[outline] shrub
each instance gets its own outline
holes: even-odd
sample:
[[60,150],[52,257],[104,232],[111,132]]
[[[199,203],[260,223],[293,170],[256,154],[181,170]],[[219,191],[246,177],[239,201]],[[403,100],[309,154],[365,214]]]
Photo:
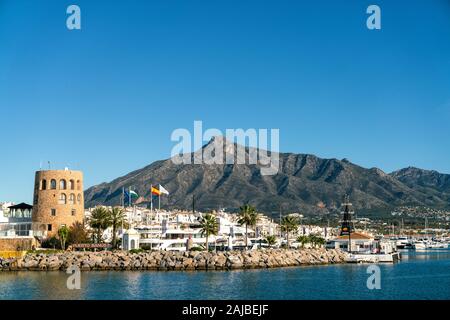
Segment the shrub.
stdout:
[[142,249],[133,249],[129,251],[129,253],[134,254],[138,254],[146,251]]
[[61,244],[59,240],[55,237],[51,237],[44,240],[41,245],[43,247],[41,248],[57,249],[61,249]]

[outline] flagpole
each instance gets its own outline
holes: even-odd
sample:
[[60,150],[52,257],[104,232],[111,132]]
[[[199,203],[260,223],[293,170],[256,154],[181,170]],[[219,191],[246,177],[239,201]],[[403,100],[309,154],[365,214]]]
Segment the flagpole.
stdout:
[[[122,210],[126,209],[125,208],[125,191],[123,186],[122,189],[122,197],[121,201],[122,206]],[[123,238],[124,228],[124,222],[123,220],[125,219],[120,219],[122,220],[121,223],[121,230],[122,236]]]
[[158,199],[158,211],[161,211],[160,201],[161,199],[161,185],[159,184],[158,190],[159,188]]
[[131,189],[131,187],[129,187],[129,188],[129,205],[131,208],[132,204]]
[[150,198],[151,212],[152,216],[153,214],[153,199],[152,201],[153,197],[153,190],[152,192],[153,188],[153,186],[151,183],[150,190]]
[[125,208],[125,191],[124,189],[126,188],[122,187],[122,197],[121,201],[122,199],[121,203],[122,201],[121,205],[122,203],[122,208]]

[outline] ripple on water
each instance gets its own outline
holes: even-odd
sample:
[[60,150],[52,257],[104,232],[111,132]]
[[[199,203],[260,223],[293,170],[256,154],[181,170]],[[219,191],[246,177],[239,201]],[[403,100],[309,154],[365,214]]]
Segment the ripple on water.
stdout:
[[407,253],[401,263],[380,265],[382,290],[369,290],[366,284],[368,276],[367,265],[344,265],[310,266],[280,269],[198,272],[94,272],[82,273],[81,290],[68,290],[66,284],[68,275],[62,272],[0,272],[0,299],[154,299],[161,300],[174,299],[265,299],[269,300],[290,299],[450,299],[450,249],[429,252]]

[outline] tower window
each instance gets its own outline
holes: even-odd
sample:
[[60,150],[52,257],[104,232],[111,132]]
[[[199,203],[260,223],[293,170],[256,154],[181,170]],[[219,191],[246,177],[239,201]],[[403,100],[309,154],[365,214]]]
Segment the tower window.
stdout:
[[61,181],[60,179],[60,190],[64,190],[68,187],[67,186],[66,180],[62,179]]
[[74,205],[76,201],[75,196],[76,195],[72,193],[71,195],[70,193],[69,200],[69,204]]
[[51,216],[56,216],[56,209],[51,209]]
[[75,182],[73,179],[69,181],[69,186],[71,190],[75,190]]
[[71,215],[74,216],[76,215],[76,210],[74,209],[71,210]]
[[50,188],[54,190],[55,188],[56,190],[56,186],[57,184],[55,179],[52,179],[50,183]]
[[47,231],[52,231],[52,226],[53,225],[49,224],[47,226]]
[[61,192],[60,197],[58,203],[61,204],[66,204],[67,202],[67,198],[66,194],[62,193]]
[[78,204],[81,204],[81,194],[78,194],[77,198]]
[[46,190],[47,186],[47,182],[44,178],[41,183],[41,190]]

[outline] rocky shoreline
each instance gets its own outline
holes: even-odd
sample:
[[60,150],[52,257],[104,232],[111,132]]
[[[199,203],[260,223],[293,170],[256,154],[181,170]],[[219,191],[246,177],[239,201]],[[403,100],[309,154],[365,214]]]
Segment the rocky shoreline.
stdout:
[[44,253],[35,254],[29,253],[22,258],[0,259],[0,271],[65,271],[71,266],[77,266],[83,271],[109,271],[114,270],[118,271],[139,270],[171,271],[218,270],[258,269],[288,267],[306,265],[316,265],[345,263],[347,254],[341,250],[309,249],[293,250],[272,249],[242,252],[238,251],[226,252],[177,252],[153,251],[138,253],[132,253],[120,251],[111,252],[107,251],[95,252],[69,252],[48,254]]

